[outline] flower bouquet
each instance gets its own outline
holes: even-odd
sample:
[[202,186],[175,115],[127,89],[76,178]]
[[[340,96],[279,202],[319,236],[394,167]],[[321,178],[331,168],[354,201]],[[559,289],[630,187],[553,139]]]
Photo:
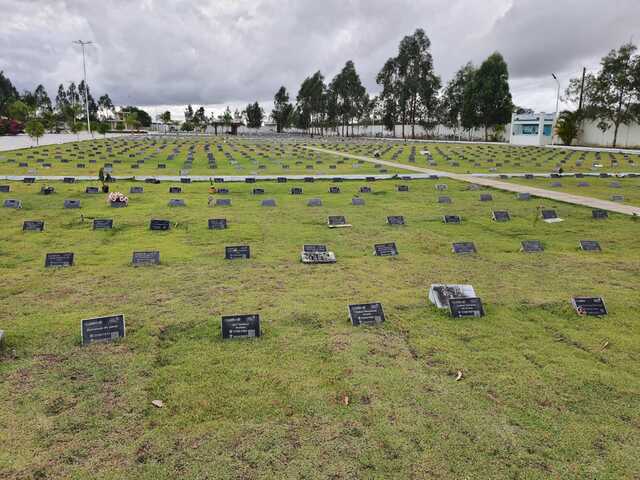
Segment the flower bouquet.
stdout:
[[128,197],[123,194],[119,192],[110,192],[107,198],[107,202],[113,207],[126,207],[129,201]]

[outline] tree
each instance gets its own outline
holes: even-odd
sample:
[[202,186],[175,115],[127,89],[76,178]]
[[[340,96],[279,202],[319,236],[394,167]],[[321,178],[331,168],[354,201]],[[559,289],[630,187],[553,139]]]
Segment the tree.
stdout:
[[29,117],[31,113],[31,109],[28,104],[20,100],[16,100],[8,106],[7,112],[9,117],[24,123]]
[[192,122],[194,114],[194,112],[193,108],[190,103],[186,108],[184,112],[185,123],[189,123]]
[[257,100],[255,103],[247,105],[244,111],[247,121],[247,128],[259,129],[262,125],[264,114],[264,110],[260,106]]
[[469,107],[465,108],[465,101],[471,101],[471,89],[476,69],[470,61],[458,70],[454,76],[447,84],[442,95],[442,99],[441,120],[442,124],[456,131],[463,124],[468,125],[474,123],[473,119],[466,118],[463,122],[463,117],[473,111]]
[[328,87],[328,100],[331,104],[329,117],[335,116],[340,118],[342,127],[342,135],[345,134],[344,130],[346,125],[348,137],[348,129],[351,124],[353,135],[353,119],[361,116],[365,101],[366,91],[361,82],[359,76],[356,71],[354,63],[350,60],[345,63],[341,72],[336,75]]
[[110,131],[110,127],[109,123],[105,122],[99,122],[97,125],[97,129],[96,129],[98,133],[104,135],[102,136],[106,138],[106,134]]
[[200,106],[195,112],[192,118],[192,123],[193,123],[195,127],[201,128],[206,127],[207,123],[207,118],[206,116],[204,107]]
[[[95,101],[91,94],[90,89],[85,83],[83,79],[78,86],[78,94],[80,98],[83,105],[83,109],[86,115],[86,109],[88,106],[89,116],[90,120],[97,120],[98,106]],[[84,106],[85,98],[85,92],[86,93],[86,97],[87,107]]]
[[140,126],[147,127],[151,126],[152,120],[151,116],[145,111],[135,106],[125,106],[120,110],[125,114],[125,118],[127,113],[135,113],[137,122],[138,129]]
[[37,146],[39,140],[43,135],[45,130],[44,126],[40,121],[35,119],[31,119],[26,123],[25,127],[25,131],[29,136],[31,138],[35,141]]
[[52,104],[50,99],[43,85],[38,85],[34,91],[33,95],[34,99],[35,107],[35,111],[38,116],[42,116],[46,112],[52,112]]
[[124,120],[126,128],[127,127],[132,127],[137,130],[137,127],[140,123],[137,112],[133,111],[127,111],[124,116]]
[[600,70],[595,74],[585,75],[584,90],[581,86],[582,82],[581,78],[571,79],[565,94],[569,100],[577,102],[582,92],[584,108],[579,114],[584,118],[599,120],[598,127],[605,131],[613,125],[614,129],[612,146],[616,147],[619,128],[621,124],[628,124],[640,118],[640,55],[633,55],[637,47],[630,43],[622,45],[618,50],[611,50],[606,56],[602,58]]
[[98,116],[102,119],[112,118],[115,111],[114,105],[108,94],[104,94],[99,98],[97,106],[98,106]]
[[[306,130],[313,127],[320,128],[320,133],[323,134],[323,123],[326,112],[325,106],[326,102],[326,87],[324,81],[324,77],[319,70],[310,77],[307,77],[302,83],[297,96],[297,103],[296,110],[299,112],[297,117],[298,121],[297,127]],[[312,136],[314,131],[312,128]]]
[[171,112],[167,110],[160,115],[160,119],[163,123],[167,124],[171,123]]
[[289,101],[289,95],[284,86],[281,86],[274,96],[274,107],[271,115],[276,124],[277,133],[280,133],[291,125],[294,107]]
[[478,125],[484,127],[485,135],[485,140],[488,140],[488,129],[500,125],[510,122],[513,105],[508,80],[508,70],[507,65],[500,53],[495,52],[483,62],[475,74],[472,86],[472,93],[473,109],[476,115]]
[[69,125],[69,130],[77,136],[77,140],[79,140],[79,133],[82,129],[83,125],[81,122],[74,122]]
[[4,76],[4,72],[0,70],[0,116],[7,116],[7,109],[9,105],[19,98],[18,92],[8,77]]
[[555,128],[557,134],[561,139],[565,145],[571,145],[573,141],[577,136],[579,131],[579,126],[580,116],[579,112],[573,112],[564,110],[558,117]]
[[64,88],[63,84],[59,84],[58,90],[55,101],[55,108],[60,115],[64,115],[65,109],[69,103],[66,92]]

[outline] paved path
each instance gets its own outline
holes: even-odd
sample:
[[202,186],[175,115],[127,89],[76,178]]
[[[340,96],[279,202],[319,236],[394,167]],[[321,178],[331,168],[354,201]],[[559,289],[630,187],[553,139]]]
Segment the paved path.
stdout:
[[516,193],[529,193],[537,197],[546,198],[563,202],[630,215],[640,215],[640,207],[621,204],[614,202],[561,192],[500,181],[492,178],[475,176],[470,174],[460,174],[409,165],[363,156],[313,147],[304,147],[310,150],[337,155],[342,157],[355,159],[396,168],[402,168],[410,171],[443,177]]
[[[102,139],[102,135],[96,134],[92,137],[88,132],[80,132],[79,135],[71,134],[46,134],[39,139],[38,146],[69,143],[78,141]],[[0,151],[7,151],[26,148],[36,147],[35,143],[26,133],[14,136],[0,136]],[[119,137],[130,134],[109,133],[105,136],[109,138]]]

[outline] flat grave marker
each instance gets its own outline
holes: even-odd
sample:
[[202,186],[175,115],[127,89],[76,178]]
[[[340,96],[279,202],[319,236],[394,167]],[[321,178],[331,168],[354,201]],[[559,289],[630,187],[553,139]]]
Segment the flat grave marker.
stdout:
[[182,188],[180,187],[173,186],[169,187],[169,193],[172,194],[177,194],[182,193]]
[[461,217],[458,215],[444,215],[442,218],[444,223],[447,224],[460,224],[461,222]]
[[222,339],[237,339],[256,338],[261,336],[260,317],[258,314],[251,314],[249,315],[234,315],[222,316],[221,322]]
[[10,191],[10,185],[0,185],[0,193],[9,193]]
[[452,202],[451,198],[447,196],[439,196],[437,202],[440,204],[451,204]]
[[130,188],[130,193],[133,194],[142,194],[144,191],[143,187],[139,186],[134,186]]
[[472,297],[468,298],[449,298],[449,307],[451,316],[455,318],[476,317],[480,317],[484,316],[484,309],[480,297]]
[[503,211],[497,210],[499,211],[492,211],[492,219],[497,222],[505,222],[510,221],[510,215],[508,211]]
[[313,198],[308,200],[307,206],[312,207],[317,207],[322,206],[322,200],[319,198]]
[[170,229],[170,221],[168,220],[156,219],[151,219],[150,224],[150,230],[155,231],[166,231]]
[[132,255],[132,262],[131,262],[133,266],[137,266],[160,265],[160,251],[134,251]]
[[343,216],[329,216],[327,222],[329,228],[351,227],[351,225],[346,223],[346,218]]
[[22,201],[17,199],[7,199],[3,201],[3,206],[4,208],[17,209],[21,209],[22,207]]
[[44,221],[38,220],[24,220],[22,230],[25,231],[37,231],[42,232],[44,229]]
[[107,230],[112,229],[113,225],[113,219],[94,219],[93,222],[93,230]]
[[45,257],[45,268],[50,267],[68,267],[73,266],[74,262],[74,253],[70,252],[64,252],[60,253],[47,253]]
[[357,206],[363,206],[365,203],[364,199],[356,197],[352,198],[352,205]]
[[476,247],[473,242],[454,242],[452,245],[452,249],[453,253],[465,255],[466,254],[473,254],[477,253]]
[[87,345],[91,343],[104,342],[116,340],[120,338],[124,338],[126,334],[125,319],[124,315],[114,315],[81,320],[81,326],[82,344]]
[[389,243],[374,244],[374,252],[375,256],[398,256],[398,251],[395,242],[387,242]]
[[170,199],[168,205],[170,207],[185,207],[186,205],[185,201],[181,199]]
[[208,229],[213,230],[218,230],[227,229],[227,222],[226,218],[219,218],[215,219],[208,219]]
[[572,304],[574,308],[579,315],[592,316],[600,316],[607,315],[608,312],[604,300],[600,297],[572,297]]
[[264,199],[263,201],[262,199],[261,206],[264,207],[276,207],[276,203],[275,199]]
[[538,240],[523,240],[521,243],[521,252],[532,253],[545,251],[544,250],[542,243]]
[[80,200],[66,199],[63,204],[65,209],[76,209],[81,208]]
[[376,303],[356,304],[352,304],[348,306],[349,317],[353,326],[366,325],[377,325],[385,321],[385,317],[382,304],[377,302]]
[[608,213],[606,210],[598,209],[593,209],[592,212],[592,218],[597,219],[607,219],[608,217]]
[[246,245],[242,245],[238,246],[225,246],[225,259],[229,260],[244,259],[250,259],[250,247]]
[[449,309],[449,299],[454,298],[472,298],[477,296],[472,285],[464,284],[432,284],[430,287],[428,298],[439,309]]
[[403,216],[399,215],[393,215],[391,216],[387,216],[387,223],[390,225],[398,226],[399,225],[405,225],[405,221]]
[[601,251],[601,248],[599,242],[594,240],[580,240],[579,242],[579,246],[581,250],[586,251]]
[[220,198],[215,200],[215,206],[231,206],[231,199],[224,199]]

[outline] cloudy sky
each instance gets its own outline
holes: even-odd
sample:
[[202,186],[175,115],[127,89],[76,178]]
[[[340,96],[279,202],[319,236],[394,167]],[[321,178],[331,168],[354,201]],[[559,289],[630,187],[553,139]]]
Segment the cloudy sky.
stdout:
[[631,39],[640,44],[640,0],[224,0],[0,0],[0,67],[21,91],[43,83],[53,99],[59,83],[82,79],[81,50],[71,42],[76,39],[91,40],[96,44],[88,49],[88,80],[95,98],[107,91],[115,103],[145,106],[153,114],[167,107],[179,118],[186,102],[216,110],[227,103],[235,107],[258,99],[269,110],[275,90],[285,84],[294,98],[302,79],[320,68],[328,81],[351,58],[369,92],[376,93],[375,75],[388,57],[395,55],[400,38],[422,27],[431,39],[436,72],[446,81],[468,60],[478,64],[496,49],[504,55],[509,65],[512,92],[515,104],[547,112],[555,109],[555,85],[550,72],[556,72],[564,88],[571,77],[579,75],[583,66],[596,69],[601,56]]

